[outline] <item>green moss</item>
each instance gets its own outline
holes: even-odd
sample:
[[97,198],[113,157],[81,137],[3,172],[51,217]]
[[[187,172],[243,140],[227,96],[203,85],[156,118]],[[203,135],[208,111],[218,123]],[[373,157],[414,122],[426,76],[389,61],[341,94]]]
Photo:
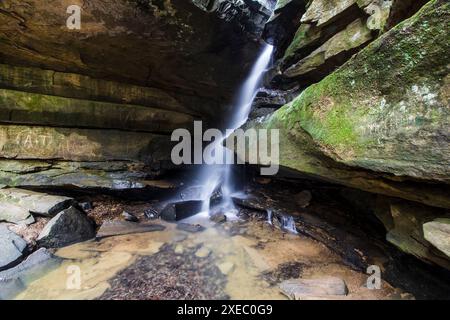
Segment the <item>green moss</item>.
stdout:
[[321,83],[311,86],[300,96],[289,105],[282,108],[274,115],[291,130],[294,130],[297,123],[316,141],[326,148],[343,150],[352,147],[355,151],[363,144],[356,132],[355,125],[358,123],[357,118],[361,116],[359,112],[355,112],[352,107],[352,102],[350,98],[342,95],[337,84],[338,79],[332,75],[323,80]]
[[[450,47],[446,33],[441,31],[449,26],[448,19],[450,4],[439,0],[433,0],[412,18],[399,25],[363,50],[335,72],[317,84],[311,86],[292,102],[279,110],[273,117],[289,130],[297,130],[299,126],[304,130],[324,149],[333,153],[337,150],[341,157],[363,155],[379,137],[375,135],[364,135],[360,128],[370,116],[370,123],[375,123],[379,120],[384,121],[389,128],[394,126],[389,118],[389,112],[394,112],[399,103],[409,96],[412,87],[419,84],[431,88],[439,87],[440,83],[448,72],[448,68],[440,68],[435,66],[446,66],[448,57],[442,52],[450,52]],[[423,104],[407,104],[410,115],[416,115],[416,126],[426,122],[422,115]],[[442,121],[442,111],[433,109],[427,111],[427,118]],[[300,31],[287,53],[288,55],[305,37]],[[386,103],[386,109],[380,107],[381,103]]]
[[293,56],[299,48],[303,47],[306,43],[308,43],[307,39],[309,38],[308,36],[308,32],[310,29],[310,25],[302,24],[297,31],[294,37],[294,38],[289,46],[286,50],[283,59],[287,59]]

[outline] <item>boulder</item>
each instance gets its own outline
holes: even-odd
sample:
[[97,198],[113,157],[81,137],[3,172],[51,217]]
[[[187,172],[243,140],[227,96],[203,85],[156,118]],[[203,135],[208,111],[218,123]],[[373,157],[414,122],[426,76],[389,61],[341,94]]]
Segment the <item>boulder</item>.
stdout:
[[280,288],[281,292],[287,296],[292,300],[301,300],[305,298],[312,297],[333,298],[333,296],[344,296],[348,294],[348,290],[344,280],[334,277],[324,277],[326,278],[308,279],[293,279],[284,281],[280,284]]
[[225,214],[218,212],[210,215],[210,220],[216,223],[223,223],[227,221],[227,216]]
[[299,86],[293,86],[295,87],[285,90],[279,90],[263,88],[259,89],[254,100],[252,104],[253,108],[261,108],[265,107],[278,108],[282,106],[291,101],[297,95],[300,90]]
[[325,43],[306,57],[302,59],[283,72],[288,77],[295,77],[303,75],[315,70],[325,68],[327,72],[334,69],[336,65],[327,66],[326,64],[331,60],[337,56],[355,49],[360,47],[372,39],[371,31],[361,19],[357,19],[348,25],[347,28],[335,35]]
[[429,242],[436,248],[450,259],[450,218],[439,218],[432,221],[428,222],[423,225],[423,230],[425,239]]
[[445,223],[450,218],[450,214],[443,209],[429,207],[412,202],[408,202],[397,199],[379,197],[376,202],[376,208],[375,213],[380,220],[384,225],[387,231],[386,239],[402,251],[415,256],[420,259],[428,263],[433,263],[441,266],[450,270],[450,260],[448,255],[445,251],[446,243],[448,236],[446,232],[448,228]]
[[228,275],[233,271],[235,267],[234,263],[230,262],[221,262],[223,263],[218,263],[216,264],[219,269],[223,275]]
[[[446,28],[450,10],[448,1],[432,0],[415,15],[393,28],[355,55],[346,63],[319,83],[309,87],[292,102],[284,106],[267,119],[247,123],[246,128],[278,129],[280,133],[280,165],[320,179],[367,191],[419,202],[438,207],[450,208],[450,191],[447,184],[450,180],[448,168],[450,164],[449,141],[446,136],[449,131],[448,86],[449,80],[446,56],[450,50],[446,35],[441,30]],[[417,179],[434,183],[419,183]],[[253,146],[249,145],[247,150],[252,150]],[[245,155],[237,155],[244,159]]]
[[[73,203],[73,199],[68,197],[52,195],[22,189],[12,188],[0,190],[0,209],[3,205],[11,208],[16,207],[16,212],[18,213],[22,212],[20,217],[26,217],[24,211],[26,210],[31,213],[48,217],[52,217],[64,209],[68,208]],[[20,212],[20,208],[24,209]]]
[[302,16],[301,21],[303,23],[315,23],[318,27],[328,23],[337,16],[349,8],[356,3],[356,0],[314,0],[310,2],[310,3],[304,15]]
[[41,248],[33,253],[18,265],[13,268],[0,272],[0,300],[11,299],[23,290],[24,290],[27,284],[36,279],[60,265],[62,260],[52,254],[46,248]]
[[130,234],[143,233],[166,230],[164,226],[157,224],[138,223],[126,221],[120,221],[116,220],[114,221],[104,221],[99,230],[96,236],[97,239],[114,236]]
[[297,194],[295,197],[296,204],[301,208],[305,208],[308,207],[312,199],[312,195],[310,191],[306,190],[304,190]]
[[4,224],[0,224],[0,270],[4,270],[9,268],[13,266],[19,262],[23,255],[27,247],[26,241],[19,236],[13,232],[8,229]]
[[211,254],[211,250],[203,246],[195,252],[195,256],[199,258],[206,258]]
[[123,211],[122,214],[122,218],[127,221],[132,222],[138,222],[139,220],[136,216],[126,211]]
[[205,229],[206,228],[199,224],[198,224],[178,223],[177,225],[177,229],[191,233],[196,233],[204,231]]
[[83,213],[73,207],[70,207],[60,213],[50,220],[41,232],[37,240],[37,244],[41,247],[56,248],[64,247],[79,242],[80,242],[95,238],[95,229],[94,222]]
[[233,203],[238,206],[243,208],[256,210],[259,211],[266,211],[267,207],[267,203],[265,203],[260,199],[256,197],[250,196],[246,197],[238,196],[233,196],[232,199]]
[[9,222],[17,224],[23,224],[27,225],[33,223],[35,220],[28,209],[22,207],[17,205],[0,200],[0,222],[4,221],[5,222]]
[[199,213],[202,209],[203,201],[199,200],[191,200],[187,201],[174,202],[167,204],[160,214],[161,218],[167,221],[177,221],[182,220]]
[[[283,56],[276,63],[279,73],[275,75],[274,84],[276,89],[280,82],[295,83],[305,87],[321,80],[352,57],[352,55],[368,44],[377,37],[414,14],[425,4],[427,0],[384,1],[374,0],[315,0],[309,2],[306,11],[296,25],[297,31],[293,35],[289,44],[280,48],[285,53],[280,52],[279,56]],[[284,77],[279,75],[284,72]],[[281,15],[289,15],[282,12]]]

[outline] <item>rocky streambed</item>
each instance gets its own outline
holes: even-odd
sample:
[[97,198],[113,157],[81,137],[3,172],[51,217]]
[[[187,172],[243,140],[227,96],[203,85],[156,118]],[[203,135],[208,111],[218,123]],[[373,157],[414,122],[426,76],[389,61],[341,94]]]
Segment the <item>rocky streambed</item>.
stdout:
[[[0,299],[222,299],[421,299],[450,299],[449,77],[448,58],[450,48],[447,35],[450,5],[446,0],[278,0],[235,0],[99,1],[82,3],[82,29],[75,31],[66,29],[67,6],[55,0],[51,5],[35,0],[11,0],[0,2],[0,220]],[[198,193],[210,181],[195,182],[192,166],[176,166],[171,156],[173,129],[193,130],[193,121],[202,120],[206,128],[223,127],[236,111],[230,109],[261,48],[273,44],[270,69],[257,72],[264,78],[251,106],[250,115],[242,129],[279,130],[279,173],[270,178],[257,176],[250,165],[235,168],[233,206],[223,209],[221,187],[212,192],[208,214]],[[235,153],[244,160],[254,146],[251,142]]]
[[[241,193],[234,196],[236,210],[222,211],[218,206],[209,213],[202,212],[177,221],[169,218],[166,211],[174,210],[174,203],[165,201],[139,201],[104,195],[84,195],[70,198],[69,207],[51,218],[38,217],[38,221],[28,227],[2,223],[3,227],[21,234],[28,242],[15,266],[0,272],[0,297],[6,299],[264,299],[426,299],[447,297],[450,286],[449,273],[438,267],[428,265],[403,253],[385,241],[382,224],[372,221],[364,214],[357,215],[355,207],[342,196],[343,188],[308,180],[291,182],[249,177],[249,182]],[[371,267],[380,267],[380,286],[374,289]],[[181,191],[179,197],[195,194],[198,186]],[[192,206],[178,206],[178,213],[192,210]],[[287,216],[294,226],[286,224]],[[176,203],[181,204],[187,201],[179,199]]]

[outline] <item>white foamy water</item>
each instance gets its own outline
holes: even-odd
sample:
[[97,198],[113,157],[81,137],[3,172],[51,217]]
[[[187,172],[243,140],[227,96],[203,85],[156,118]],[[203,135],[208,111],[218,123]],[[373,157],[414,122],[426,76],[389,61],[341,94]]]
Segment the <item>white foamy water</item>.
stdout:
[[[261,83],[261,78],[271,62],[271,58],[274,46],[266,44],[253,67],[250,74],[242,86],[237,97],[236,107],[233,109],[231,118],[228,122],[227,129],[235,130],[241,127],[247,120],[254,100]],[[223,195],[223,205],[225,209],[229,209],[234,208],[231,199],[231,194],[233,191],[231,185],[231,165],[204,165],[201,170],[200,183],[204,188],[202,199],[205,199],[203,206],[202,211],[209,211],[209,198],[220,185]],[[225,137],[221,140],[212,142],[216,151],[213,156],[218,157],[222,157],[222,159],[217,159],[216,163],[224,163],[223,157],[233,158],[233,151],[226,148],[223,144],[228,137]]]

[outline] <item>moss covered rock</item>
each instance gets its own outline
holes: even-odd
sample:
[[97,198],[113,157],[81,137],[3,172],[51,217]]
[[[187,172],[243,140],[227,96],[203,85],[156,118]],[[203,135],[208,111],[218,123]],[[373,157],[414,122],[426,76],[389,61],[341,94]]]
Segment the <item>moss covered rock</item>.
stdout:
[[[248,127],[275,129],[280,129],[280,165],[327,180],[368,191],[402,198],[440,207],[450,208],[449,172],[450,158],[448,133],[450,124],[448,99],[449,95],[448,57],[450,48],[445,31],[449,28],[450,3],[442,0],[433,0],[412,17],[388,32],[364,49],[339,69],[317,84],[310,86],[292,102],[284,106],[270,117],[247,124]],[[418,183],[418,178],[427,183]]]
[[297,122],[314,140],[322,152],[334,160],[349,165],[392,174],[432,180],[449,181],[450,149],[448,134],[450,127],[450,114],[448,102],[449,82],[447,57],[450,51],[450,45],[444,32],[449,26],[450,4],[440,1],[433,1],[412,18],[389,32],[354,57],[337,71],[318,84],[310,87],[289,105],[280,110],[274,117],[283,121],[288,127]]
[[0,89],[0,122],[47,126],[115,129],[163,133],[169,133],[178,128],[189,128],[195,119],[187,114],[142,106],[85,100],[46,95],[10,90]]

